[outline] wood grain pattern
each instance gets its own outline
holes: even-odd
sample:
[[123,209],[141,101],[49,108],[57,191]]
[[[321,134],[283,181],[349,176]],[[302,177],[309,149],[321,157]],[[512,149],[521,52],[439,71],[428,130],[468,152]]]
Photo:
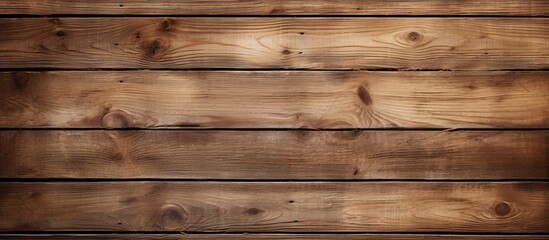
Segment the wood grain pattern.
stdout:
[[35,14],[39,15],[58,14],[129,14],[152,15],[172,14],[193,15],[209,15],[213,14],[228,15],[232,14],[243,15],[322,15],[326,14],[339,15],[426,15],[509,15],[536,16],[549,15],[549,2],[542,0],[499,0],[495,1],[477,0],[423,0],[419,1],[399,0],[299,0],[286,1],[252,0],[243,1],[237,0],[208,0],[204,1],[194,0],[177,1],[173,0],[158,0],[154,1],[140,0],[119,0],[115,1],[103,0],[86,1],[82,0],[2,0],[0,4],[0,14]]
[[549,80],[547,72],[343,72],[308,72],[294,71],[286,72],[194,71],[86,72],[70,71],[66,72],[28,72],[0,73],[0,127],[12,128],[198,128],[402,128],[549,128]]
[[547,240],[549,235],[458,235],[438,234],[434,235],[428,234],[192,234],[182,233],[180,234],[0,234],[0,238],[16,240],[22,239],[31,240],[56,239],[58,240],[73,239],[81,239],[90,240],[94,239],[115,240],[172,240],[198,240],[213,239],[236,240],[261,239],[280,240],[284,239],[301,240],[305,239],[326,240],[384,240],[388,239],[393,240],[415,240],[419,239],[424,240],[514,240],[518,239],[527,240]]
[[549,18],[17,18],[0,19],[0,68],[52,68],[75,69],[102,68],[186,68],[290,69],[454,69],[458,70],[549,69]]
[[549,183],[535,182],[476,183],[434,182],[337,183],[321,182],[279,183],[199,182],[103,182],[99,183],[0,183],[0,206],[2,217],[0,221],[0,231],[48,230],[71,231],[149,231],[232,232],[386,232],[500,232],[533,233],[547,232],[549,228]]
[[426,131],[345,131],[339,132],[297,131],[0,131],[0,178],[119,178],[124,179],[143,178],[197,179],[434,179],[549,179],[549,131],[440,132]]

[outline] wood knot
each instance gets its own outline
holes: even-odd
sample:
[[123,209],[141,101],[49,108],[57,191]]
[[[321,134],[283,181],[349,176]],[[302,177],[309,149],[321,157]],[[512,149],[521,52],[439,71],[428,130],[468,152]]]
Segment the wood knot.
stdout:
[[12,73],[12,77],[13,85],[15,90],[21,91],[27,88],[30,84],[30,79],[26,73],[20,72],[14,72]]
[[356,176],[359,172],[359,168],[358,167],[354,167],[353,170],[353,176]]
[[285,12],[285,10],[281,8],[273,8],[270,12],[270,14],[280,14]]
[[348,133],[351,138],[358,138],[362,137],[362,136],[364,132],[362,131],[356,130],[352,130],[354,131],[349,131]]
[[160,25],[159,30],[164,32],[168,32],[172,30],[172,27],[174,20],[169,18],[165,18],[167,19],[163,19]]
[[292,52],[286,49],[282,52],[284,55],[288,55],[292,53]]
[[158,59],[162,57],[165,53],[169,47],[167,43],[166,43],[161,39],[154,39],[156,40],[149,41],[145,41],[140,44],[140,48],[144,51],[146,57],[152,59]]
[[421,42],[423,38],[423,35],[417,32],[413,31],[409,33],[408,32],[407,38],[409,41],[414,42]]
[[372,102],[371,96],[370,95],[367,90],[364,86],[360,86],[358,89],[357,94],[361,101],[367,106],[371,104]]
[[183,229],[188,219],[188,214],[182,207],[174,205],[169,205],[161,209],[159,216],[159,223],[164,229],[169,230],[174,230]]
[[105,113],[101,119],[101,126],[107,128],[125,128],[132,127],[134,126],[134,122],[130,115],[129,114],[122,111],[109,111],[108,109],[106,113]]
[[245,213],[249,215],[257,215],[263,212],[261,209],[255,208],[254,207],[252,208],[247,209]]
[[511,212],[512,211],[512,207],[509,203],[505,202],[498,202],[498,203],[494,205],[493,209],[495,214],[500,217],[504,217],[509,215]]
[[66,34],[62,31],[58,31],[54,34],[58,37],[64,37]]

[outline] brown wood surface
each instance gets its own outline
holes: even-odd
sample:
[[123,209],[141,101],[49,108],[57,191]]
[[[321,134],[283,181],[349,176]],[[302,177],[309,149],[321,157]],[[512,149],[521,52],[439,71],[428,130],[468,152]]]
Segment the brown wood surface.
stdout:
[[345,15],[513,15],[534,16],[549,15],[549,2],[542,0],[494,0],[490,1],[484,0],[422,0],[418,1],[402,0],[295,0],[288,1],[256,0],[243,1],[239,0],[158,0],[154,1],[142,0],[95,0],[91,1],[81,0],[2,0],[0,4],[0,14],[36,14],[40,15],[57,14],[127,14],[160,15],[164,14],[175,15],[270,15],[323,15],[327,14],[336,15],[340,14]]
[[83,239],[87,240],[98,239],[112,240],[116,239],[121,240],[129,239],[136,240],[187,240],[222,239],[226,240],[251,239],[266,239],[277,240],[288,239],[297,240],[304,239],[327,240],[384,240],[388,239],[395,240],[415,240],[419,239],[424,240],[513,240],[521,239],[522,240],[545,240],[549,239],[549,235],[458,235],[438,234],[434,235],[426,234],[250,234],[189,234],[184,232],[180,234],[0,234],[0,239],[12,239],[17,240],[21,239],[32,240],[55,239],[59,240],[72,239]]
[[164,240],[187,239],[363,239],[456,239],[549,239],[549,19],[549,0],[115,0],[0,0],[0,239],[139,239]]
[[193,179],[319,179],[324,180],[343,179],[549,179],[549,131],[500,131],[458,132],[414,131],[344,131],[340,132],[298,131],[0,131],[0,178],[118,178],[123,179],[144,178]]
[[0,20],[0,68],[61,68],[66,69],[111,68],[187,68],[290,69],[454,69],[458,70],[549,69],[549,18],[155,18],[107,18],[5,18]]
[[28,72],[0,73],[0,126],[7,128],[252,128],[492,128],[549,128],[549,80],[547,72],[367,72],[316,71],[312,72],[290,71],[245,72],[235,71],[139,71],[111,72],[91,71],[87,72],[70,71],[66,72]]
[[50,230],[67,231],[139,231],[282,232],[487,232],[546,233],[549,228],[549,183],[539,182],[460,183],[456,182],[367,182],[363,183],[305,182],[294,183],[276,182],[267,183],[217,182],[122,182],[67,183],[0,183],[0,206],[1,212],[0,231]]

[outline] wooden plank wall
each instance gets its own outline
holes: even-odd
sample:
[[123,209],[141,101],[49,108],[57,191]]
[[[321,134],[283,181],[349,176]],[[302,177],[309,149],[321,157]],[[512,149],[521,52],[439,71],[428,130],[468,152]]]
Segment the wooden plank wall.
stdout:
[[0,10],[0,238],[9,239],[391,239],[549,239],[549,0],[305,0],[283,1],[251,0],[115,0],[2,0]]

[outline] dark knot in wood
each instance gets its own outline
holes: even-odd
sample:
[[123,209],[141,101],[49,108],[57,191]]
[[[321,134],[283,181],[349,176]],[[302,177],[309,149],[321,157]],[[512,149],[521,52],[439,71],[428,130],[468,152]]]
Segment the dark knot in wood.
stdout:
[[106,112],[101,119],[101,126],[107,128],[125,128],[134,127],[134,122],[130,115],[122,111],[108,111]]
[[499,202],[494,206],[494,210],[495,214],[501,217],[502,217],[506,216],[510,214],[512,210],[512,206],[509,203],[505,202]]
[[422,38],[423,40],[423,35],[417,32],[413,31],[411,32],[407,35],[408,40],[412,42],[421,42]]
[[187,223],[188,217],[188,213],[182,207],[174,205],[168,205],[161,210],[159,216],[159,223],[163,228],[167,230],[171,230],[184,229],[185,224]]
[[372,102],[371,96],[370,95],[367,90],[364,86],[360,86],[358,89],[358,96],[363,103],[367,106],[371,104]]

